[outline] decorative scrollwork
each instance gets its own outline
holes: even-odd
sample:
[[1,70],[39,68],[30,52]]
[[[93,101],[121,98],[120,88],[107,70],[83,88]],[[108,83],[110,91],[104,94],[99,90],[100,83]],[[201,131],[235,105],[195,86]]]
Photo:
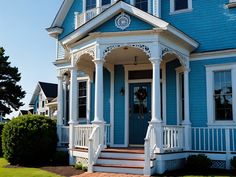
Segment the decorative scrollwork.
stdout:
[[132,47],[140,49],[145,52],[148,57],[151,57],[151,52],[148,46],[147,46],[143,44],[114,44],[112,45],[107,47],[103,52],[103,59],[105,59],[105,58],[108,54],[112,52],[112,50],[117,48],[124,47]]
[[118,28],[122,30],[124,30],[129,27],[129,26],[131,22],[130,16],[124,13],[121,13],[115,20],[115,26]]
[[162,58],[165,56],[163,55],[170,54],[175,54],[180,61],[181,64],[186,67],[190,67],[188,65],[188,57],[183,54],[180,52],[176,50],[166,46],[162,44],[160,44],[160,51],[161,49],[160,54],[160,58]]
[[74,59],[73,63],[74,65],[80,60],[81,56],[87,54],[91,56],[93,58],[95,58],[95,47],[94,46],[81,50],[78,52],[74,54]]

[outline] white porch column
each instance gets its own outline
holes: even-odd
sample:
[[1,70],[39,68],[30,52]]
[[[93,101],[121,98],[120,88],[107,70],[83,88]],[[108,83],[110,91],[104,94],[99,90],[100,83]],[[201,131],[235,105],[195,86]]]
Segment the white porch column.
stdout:
[[[161,115],[161,97],[160,78],[160,67],[161,59],[159,58],[150,58],[150,60],[152,64],[153,71],[152,90],[152,118],[149,124],[153,125],[155,127],[156,131],[156,136],[155,140],[157,145],[156,152],[162,153],[163,151],[163,129]],[[160,161],[159,166],[163,165],[162,164]]]
[[185,69],[184,74],[184,123],[183,121],[184,129],[184,144],[185,150],[191,150],[191,126],[189,110],[189,69],[187,69],[189,68]]
[[153,0],[153,7],[152,5],[153,9],[153,15],[159,17],[160,19],[161,15],[161,0]]
[[96,59],[95,61],[94,59],[95,67],[95,106],[94,119],[93,123],[96,124],[104,123],[103,114],[103,65],[104,61],[100,59]]
[[74,125],[78,123],[77,119],[78,115],[78,89],[77,72],[77,68],[73,67],[75,68],[71,68],[70,88],[70,98],[69,102],[70,106],[69,111],[69,120],[70,118],[69,125],[69,144],[70,154],[70,158],[69,162],[71,165],[74,164],[73,150],[74,146]]
[[57,133],[59,140],[58,144],[60,147],[61,143],[60,145],[61,141],[61,127],[63,124],[63,83],[62,78],[63,80],[62,76],[59,75],[57,78],[58,78],[58,93],[57,100],[58,104],[57,113]]
[[63,90],[63,121],[64,119],[63,125],[66,125],[67,124],[66,119],[67,121],[67,110],[68,112],[67,107],[67,91],[68,87],[67,89],[68,80],[67,75],[64,75]]
[[98,15],[101,11],[102,4],[102,0],[96,0],[96,5],[97,13]]

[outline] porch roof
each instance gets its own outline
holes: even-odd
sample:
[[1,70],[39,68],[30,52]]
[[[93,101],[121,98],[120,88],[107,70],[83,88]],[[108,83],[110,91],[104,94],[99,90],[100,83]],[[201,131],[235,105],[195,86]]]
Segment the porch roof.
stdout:
[[68,45],[72,44],[86,36],[87,34],[101,25],[113,17],[121,12],[125,12],[153,26],[155,30],[160,29],[161,31],[165,31],[185,42],[193,48],[193,50],[197,48],[199,44],[197,42],[187,35],[173,26],[169,23],[157,17],[143,11],[133,6],[122,1],[118,1],[118,2],[114,4],[104,11],[87,22],[83,25],[78,28],[71,33],[64,37],[61,41],[63,45]]

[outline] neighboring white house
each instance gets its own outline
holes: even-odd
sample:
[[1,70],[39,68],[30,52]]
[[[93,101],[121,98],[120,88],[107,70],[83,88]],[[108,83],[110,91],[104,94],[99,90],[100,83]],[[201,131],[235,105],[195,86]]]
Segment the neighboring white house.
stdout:
[[43,115],[51,117],[51,116],[53,113],[50,109],[48,105],[50,103],[57,97],[57,84],[41,82],[38,82],[38,83],[35,90],[33,95],[29,104],[30,107],[33,108],[33,114]]

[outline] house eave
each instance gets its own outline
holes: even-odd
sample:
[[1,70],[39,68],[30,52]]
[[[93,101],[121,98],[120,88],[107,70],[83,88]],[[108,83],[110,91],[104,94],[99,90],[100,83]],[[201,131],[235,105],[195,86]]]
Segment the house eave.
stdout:
[[47,30],[48,34],[49,35],[54,38],[57,38],[59,34],[60,35],[63,31],[63,29],[59,27],[53,27],[45,29]]

